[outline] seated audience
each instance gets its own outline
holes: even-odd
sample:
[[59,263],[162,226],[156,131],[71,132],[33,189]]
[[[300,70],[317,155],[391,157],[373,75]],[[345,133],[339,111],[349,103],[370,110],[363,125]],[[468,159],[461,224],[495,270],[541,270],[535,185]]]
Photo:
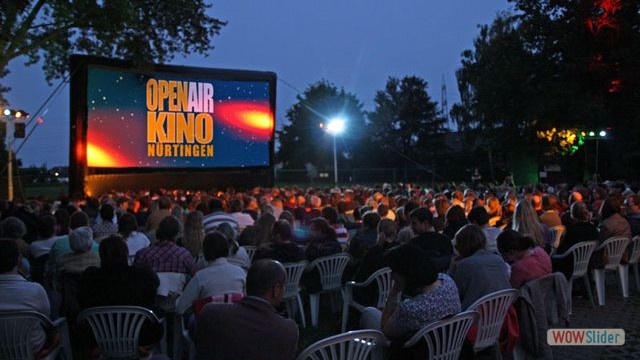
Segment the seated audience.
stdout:
[[544,224],[540,223],[538,215],[531,204],[524,200],[517,201],[512,223],[512,229],[523,235],[531,237],[539,247],[540,245],[547,250],[550,250],[552,244],[555,239],[553,232]]
[[197,272],[187,285],[177,303],[176,310],[179,313],[184,313],[192,304],[196,300],[216,295],[222,295],[226,293],[244,293],[245,287],[245,279],[246,275],[243,269],[235,265],[230,264],[227,258],[229,251],[229,244],[227,239],[221,232],[213,232],[206,236],[203,243],[203,252],[204,258],[207,263],[206,267]]
[[236,233],[240,233],[239,228],[238,222],[235,217],[229,214],[224,211],[224,206],[222,200],[218,198],[213,198],[209,201],[208,205],[210,213],[203,218],[203,225],[205,233],[209,233],[215,231],[218,226],[222,223],[225,222],[230,224]]
[[532,238],[523,235],[513,230],[507,229],[498,236],[498,248],[503,257],[511,266],[510,282],[512,287],[519,288],[527,282],[540,278],[551,273],[552,269],[551,260],[549,256],[541,246],[536,245]]
[[[4,312],[25,311],[36,311],[48,317],[50,316],[50,304],[49,299],[45,290],[40,284],[28,281],[18,273],[18,268],[21,263],[19,249],[15,241],[8,239],[0,239],[0,293],[2,294],[0,302],[0,311]],[[44,329],[39,326],[34,326],[31,332],[31,342],[34,353],[38,353],[45,345],[47,337]]]
[[[65,236],[58,238],[52,247],[50,253],[49,260],[55,263],[57,257],[67,253],[73,252],[70,246],[69,236]],[[77,211],[70,216],[69,227],[71,231],[80,227],[89,226],[90,222],[88,215],[82,211]],[[99,245],[94,241],[92,244],[92,252],[98,254]]]
[[247,296],[235,304],[209,304],[204,307],[197,321],[194,339],[196,346],[197,358],[215,360],[259,359],[268,360],[293,360],[296,355],[298,336],[297,326],[293,320],[284,318],[277,313],[275,309],[281,302],[286,282],[286,273],[281,264],[276,261],[263,259],[254,263],[248,272],[246,282]]
[[134,215],[130,213],[125,213],[119,218],[118,227],[118,231],[119,233],[125,241],[129,250],[129,256],[132,257],[140,250],[149,246],[150,245],[150,241],[144,233],[138,231],[138,224]]
[[376,212],[372,211],[367,211],[362,218],[362,228],[359,229],[356,234],[350,242],[348,251],[356,262],[357,263],[363,258],[369,249],[371,247],[376,244],[378,235],[377,234],[377,227],[381,219],[380,215]]
[[230,264],[238,266],[242,268],[246,273],[251,265],[251,262],[248,254],[245,248],[240,246],[238,242],[235,239],[236,234],[231,225],[227,223],[222,223],[218,226],[217,231],[223,234],[226,238],[228,242],[229,252],[227,258]]
[[[412,244],[404,244],[390,250],[385,255],[385,261],[389,264],[395,281],[382,312],[375,308],[366,308],[362,315],[361,324],[363,328],[381,329],[384,334],[391,340],[391,359],[411,359],[415,358],[424,359],[424,349],[405,350],[401,347],[411,335],[432,321],[439,320],[456,314],[462,311],[457,287],[453,280],[446,274],[439,274],[430,261],[425,261],[426,255],[422,249]],[[417,358],[415,352],[419,352]]]
[[640,195],[633,194],[626,197],[624,203],[626,218],[630,225],[631,229],[631,233],[632,237],[640,235]]
[[445,235],[435,232],[433,223],[434,219],[430,211],[426,208],[417,208],[411,212],[410,216],[411,222],[411,228],[416,236],[409,242],[412,244],[422,248],[429,259],[433,264],[438,272],[446,272],[453,254],[453,248],[450,239]]
[[503,231],[496,227],[489,226],[489,221],[490,217],[485,208],[480,206],[476,206],[470,210],[468,217],[470,223],[479,226],[482,230],[487,240],[486,244],[486,250],[494,253],[498,253],[497,240],[498,235]]
[[155,272],[168,272],[188,274],[192,273],[195,269],[195,262],[188,250],[177,245],[176,240],[180,233],[181,228],[178,219],[172,216],[167,216],[159,224],[156,233],[156,243],[137,252],[134,261],[134,266],[148,266]]
[[457,256],[452,263],[448,273],[457,285],[462,303],[462,310],[466,309],[477,300],[483,296],[501,290],[511,288],[509,281],[508,266],[499,255],[486,250],[486,237],[480,228],[476,225],[471,224],[465,226],[459,230],[454,239],[455,248],[457,252]]
[[91,251],[92,247],[94,243],[93,238],[93,232],[91,228],[87,226],[74,229],[69,235],[69,241],[72,252],[63,254],[57,257],[55,264],[57,274],[68,273],[80,274],[89,267],[94,266],[100,266],[100,260],[99,255]]
[[545,211],[539,217],[541,222],[544,223],[547,227],[552,228],[563,224],[557,209],[558,198],[554,195],[544,195],[542,198],[542,209]]
[[114,217],[115,215],[113,206],[109,204],[103,204],[100,209],[100,222],[96,222],[93,226],[94,240],[99,244],[102,239],[114,234],[118,234],[118,224],[114,222]]
[[452,239],[457,231],[464,225],[468,224],[467,217],[465,216],[465,212],[462,206],[454,205],[447,210],[445,217],[445,222],[444,227],[443,234]]
[[254,219],[248,214],[242,212],[244,207],[242,200],[238,199],[234,199],[229,201],[228,206],[229,204],[229,209],[230,215],[234,217],[238,224],[240,233],[245,228],[254,224]]
[[343,244],[346,244],[349,239],[348,231],[343,223],[338,223],[338,213],[336,209],[330,206],[328,206],[322,209],[322,217],[326,219],[334,230],[335,230],[338,241]]
[[304,250],[293,241],[292,236],[293,236],[291,226],[287,220],[278,220],[273,227],[273,244],[269,247],[258,249],[254,256],[254,261],[261,259],[271,259],[276,260],[282,263],[298,262],[306,259]]

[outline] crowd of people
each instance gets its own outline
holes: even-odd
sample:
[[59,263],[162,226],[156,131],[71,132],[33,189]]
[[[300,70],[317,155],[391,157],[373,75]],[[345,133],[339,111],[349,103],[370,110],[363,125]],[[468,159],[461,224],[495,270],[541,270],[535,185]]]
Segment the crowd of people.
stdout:
[[[176,190],[113,192],[96,198],[48,200],[42,199],[0,204],[0,293],[0,311],[36,310],[52,318],[63,316],[73,319],[81,310],[97,306],[132,305],[153,309],[161,318],[166,310],[159,305],[160,273],[184,274],[185,286],[176,301],[175,311],[191,316],[192,334],[200,359],[293,359],[297,352],[298,328],[295,322],[284,318],[281,302],[287,277],[282,264],[303,261],[344,252],[352,256],[342,281],[363,281],[380,268],[390,267],[395,282],[384,309],[367,308],[360,318],[351,317],[349,327],[378,328],[392,341],[391,357],[410,358],[399,345],[428,322],[457,314],[483,296],[502,289],[517,288],[557,270],[571,276],[571,259],[551,262],[550,252],[561,254],[579,241],[603,241],[612,236],[640,236],[640,196],[637,188],[618,181],[590,186],[537,186],[482,189],[451,185],[435,189],[408,184],[323,189],[291,187],[217,191]],[[304,272],[301,285],[308,294],[321,291],[318,271]],[[151,346],[161,338],[163,329],[149,325],[144,328],[140,346]],[[36,353],[48,350],[50,334],[35,328],[31,342]],[[196,306],[199,301],[235,293],[234,304]],[[354,294],[360,304],[375,305],[375,289],[367,288]],[[602,266],[602,256],[594,255],[591,267]],[[558,225],[566,227],[561,241],[555,236]],[[256,247],[252,260],[247,253],[246,246]],[[90,338],[86,340],[88,352],[95,346]]]

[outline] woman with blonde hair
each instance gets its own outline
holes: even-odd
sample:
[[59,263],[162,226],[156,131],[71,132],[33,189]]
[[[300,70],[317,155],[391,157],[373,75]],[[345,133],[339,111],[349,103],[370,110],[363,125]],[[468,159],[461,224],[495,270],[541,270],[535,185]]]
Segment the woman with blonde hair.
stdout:
[[199,211],[195,211],[188,214],[185,220],[184,227],[184,231],[182,241],[182,246],[186,248],[195,259],[202,253],[202,245],[205,235],[203,223],[203,213]]
[[539,222],[538,216],[532,205],[528,202],[524,200],[521,200],[516,203],[512,224],[512,229],[523,235],[531,237],[534,241],[536,245],[540,246],[546,249],[549,247],[551,239],[547,239],[548,236],[545,237],[545,233],[551,233],[548,228]]

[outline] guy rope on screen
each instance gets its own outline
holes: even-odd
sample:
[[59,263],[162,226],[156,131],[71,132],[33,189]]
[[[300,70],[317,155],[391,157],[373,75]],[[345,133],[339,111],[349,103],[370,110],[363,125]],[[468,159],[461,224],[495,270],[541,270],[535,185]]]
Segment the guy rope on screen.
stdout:
[[147,81],[146,87],[147,125],[147,153],[149,157],[214,157],[213,134],[214,89],[212,83],[163,80],[152,78]]

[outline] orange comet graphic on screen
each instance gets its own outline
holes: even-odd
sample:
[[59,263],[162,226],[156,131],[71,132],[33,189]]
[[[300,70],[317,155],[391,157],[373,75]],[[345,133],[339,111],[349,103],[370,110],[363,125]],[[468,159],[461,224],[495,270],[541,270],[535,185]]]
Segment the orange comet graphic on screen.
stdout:
[[233,131],[234,135],[244,139],[266,141],[271,139],[274,126],[274,117],[268,102],[247,102],[235,101],[237,102],[219,103],[215,104],[215,118],[228,126],[230,131]]
[[117,159],[101,148],[94,144],[88,142],[87,147],[87,162],[89,167],[116,167],[121,166]]

